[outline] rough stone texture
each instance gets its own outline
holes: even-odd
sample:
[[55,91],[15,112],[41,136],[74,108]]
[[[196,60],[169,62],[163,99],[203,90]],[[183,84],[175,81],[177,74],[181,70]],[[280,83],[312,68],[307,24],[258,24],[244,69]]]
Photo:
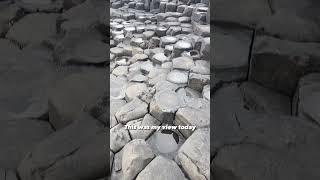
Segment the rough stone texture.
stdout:
[[156,93],[153,100],[151,101],[150,106],[150,114],[154,116],[157,119],[162,122],[172,122],[174,118],[175,113],[181,105],[180,101],[177,94],[175,92],[168,90],[164,91],[162,91],[158,93]]
[[263,84],[266,87],[277,90],[290,96],[292,96],[297,85],[299,79],[304,74],[314,71],[318,71],[317,65],[319,62],[319,45],[316,43],[308,43],[294,42],[286,40],[277,39],[273,37],[267,36],[257,36],[255,42],[255,46],[253,52],[251,63],[251,67],[250,78],[251,79]]
[[[32,151],[27,154],[18,167],[18,171],[21,179],[36,179],[41,175],[46,178],[51,179],[57,177],[60,179],[75,179],[83,177],[92,178],[103,177],[106,173],[106,162],[109,161],[104,150],[106,139],[106,132],[96,125],[95,120],[88,116],[83,117],[83,118],[60,131],[54,133],[35,146]],[[71,173],[76,171],[80,173]],[[76,163],[77,166],[71,165]],[[88,161],[90,158],[92,161]]]
[[209,168],[210,162],[210,132],[208,128],[204,129],[200,129],[194,132],[191,137],[188,138],[178,151],[177,160],[181,165],[188,175],[189,175],[190,179],[210,179],[210,172]]
[[35,145],[44,139],[48,136],[53,132],[50,126],[47,122],[43,122],[30,119],[2,119],[0,123],[1,124],[0,129],[1,140],[0,143],[1,147],[0,153],[3,155],[0,161],[0,167],[8,169],[16,169],[21,161],[25,156],[33,147]]
[[115,115],[119,122],[125,123],[132,120],[143,117],[146,113],[147,115],[148,109],[147,111],[148,106],[146,103],[137,98],[133,99],[133,100],[122,107],[120,109]]
[[[189,108],[191,107],[187,107],[185,108],[181,108],[176,112],[176,116],[174,122],[175,125],[179,125],[184,126],[188,125],[191,126],[195,126],[198,128],[202,128],[206,127],[208,128],[210,124],[210,115],[205,112],[205,111],[197,109]],[[186,137],[190,137],[193,132],[192,130],[180,130],[182,134]]]
[[50,90],[49,101],[49,119],[52,124],[56,129],[60,129],[68,125],[79,118],[79,116],[82,116],[82,112],[88,111],[89,107],[94,105],[100,96],[102,96],[105,91],[106,93],[106,78],[103,71],[98,72],[88,73],[75,74],[67,77],[61,81],[57,83],[55,87]]
[[117,126],[113,127],[110,131],[110,149],[114,152],[118,152],[124,145],[130,141],[130,138],[128,130],[126,130],[122,124],[118,124]]
[[161,156],[157,156],[156,158],[152,160],[144,170],[140,172],[136,179],[139,180],[153,179],[158,180],[166,179],[167,180],[183,180],[185,179],[184,175],[178,166],[174,161],[167,159]]
[[55,35],[56,31],[56,20],[58,16],[58,14],[51,14],[37,13],[35,14],[31,14],[18,21],[13,27],[9,29],[8,33],[6,34],[6,38],[15,41],[21,46],[25,46],[31,43],[38,43],[40,42],[48,39]]
[[[0,52],[1,56],[0,71],[0,95],[1,136],[0,165],[0,180],[38,180],[42,179],[53,180],[58,179],[62,180],[97,179],[105,178],[111,172],[107,165],[111,161],[106,151],[109,138],[109,126],[115,126],[117,121],[113,122],[107,116],[109,93],[106,76],[106,65],[109,61],[107,30],[108,22],[105,14],[109,14],[107,3],[103,0],[13,0],[0,1]],[[121,94],[117,88],[114,93],[117,97]]]
[[129,142],[124,148],[123,153],[122,164],[123,178],[126,179],[134,179],[131,177],[135,177],[140,171],[144,169],[155,156],[152,150],[144,140],[139,139]]

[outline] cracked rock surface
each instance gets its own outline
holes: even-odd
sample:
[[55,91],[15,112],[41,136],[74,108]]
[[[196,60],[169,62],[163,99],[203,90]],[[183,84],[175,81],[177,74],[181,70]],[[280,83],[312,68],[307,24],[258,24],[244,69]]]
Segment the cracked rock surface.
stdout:
[[213,8],[214,14],[211,20],[214,30],[213,38],[216,40],[212,46],[213,60],[211,67],[214,78],[214,83],[211,88],[212,110],[211,118],[214,124],[211,129],[214,135],[210,137],[211,145],[211,178],[217,180],[230,179],[235,180],[246,179],[273,180],[290,179],[307,179],[314,180],[319,179],[320,175],[317,170],[320,166],[318,159],[320,147],[317,141],[320,137],[319,114],[319,71],[319,32],[320,22],[318,16],[319,3],[311,0],[294,1],[278,0],[247,0],[243,1],[217,0]]
[[[110,14],[110,32],[111,36],[110,45],[110,55],[111,107],[112,111],[110,119],[111,152],[114,156],[111,166],[111,179],[117,180],[130,179],[142,180],[157,179],[161,180],[200,179],[210,179],[210,96],[210,48],[209,1],[200,1],[196,0],[188,1],[132,0],[112,0]],[[195,129],[133,129],[129,127],[142,127],[144,126],[153,127],[184,126],[195,126]]]
[[[106,40],[106,23],[104,19],[108,2],[101,0],[6,0],[0,2],[0,53],[1,57],[0,68],[0,95],[0,113],[1,117],[0,124],[0,180],[77,180],[84,179],[93,180],[105,178],[110,171],[107,147],[109,128],[106,115],[108,104],[109,89],[107,89],[107,72],[106,63],[109,56],[106,51],[109,47]],[[89,15],[87,9],[91,10]]]

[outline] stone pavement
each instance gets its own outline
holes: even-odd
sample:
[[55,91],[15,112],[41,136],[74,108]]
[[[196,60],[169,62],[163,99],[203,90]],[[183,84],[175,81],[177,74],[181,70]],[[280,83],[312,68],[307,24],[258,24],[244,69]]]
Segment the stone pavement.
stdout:
[[[111,180],[148,180],[152,179],[161,180],[210,179],[210,74],[210,10],[209,1],[202,0],[178,1],[143,0],[113,0],[111,5],[110,14],[111,47],[110,52],[110,103],[111,107],[110,116],[110,132]],[[171,129],[168,127],[180,127],[193,126],[185,129]],[[145,127],[159,127],[163,129],[138,129]]]
[[213,26],[213,60],[211,64],[214,83],[211,87],[212,91],[212,106],[211,116],[213,136],[211,138],[211,174],[213,179],[218,180],[227,179],[238,180],[242,179],[277,180],[289,179],[296,180],[306,179],[315,180],[320,178],[319,144],[320,134],[319,83],[320,71],[320,30],[319,12],[320,2],[313,0],[245,0],[241,1],[229,0],[215,0],[213,6],[214,14],[211,19]]

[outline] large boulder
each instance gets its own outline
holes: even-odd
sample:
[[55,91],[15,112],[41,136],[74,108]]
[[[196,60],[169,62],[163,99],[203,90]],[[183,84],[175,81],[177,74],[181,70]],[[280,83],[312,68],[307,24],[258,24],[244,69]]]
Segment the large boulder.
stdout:
[[52,64],[49,62],[53,60],[50,57],[50,51],[42,46],[30,46],[21,50],[16,46],[7,40],[0,40],[2,59],[0,63],[0,70],[1,74],[0,81],[2,87],[0,90],[0,104],[3,111],[7,115],[18,117],[36,118],[47,119],[48,105],[48,87],[54,83],[57,75]]
[[176,158],[179,163],[191,179],[210,179],[210,133],[209,129],[205,128],[207,129],[200,129],[195,131],[185,142],[180,148],[179,150]]
[[16,169],[22,159],[26,156],[28,152],[32,150],[36,144],[43,140],[50,135],[53,131],[50,126],[50,124],[44,121],[40,121],[29,119],[1,119],[0,124],[0,138],[1,136],[0,145],[1,147],[0,152],[1,156],[0,161],[0,167],[8,169]]
[[57,43],[54,49],[54,56],[56,61],[61,64],[73,64],[77,65],[81,64],[86,65],[100,65],[105,63],[109,57],[109,55],[105,49],[109,49],[109,46],[101,41],[102,37],[97,32],[87,33],[76,33],[68,33],[63,39],[63,40]]
[[138,175],[136,179],[137,180],[147,180],[151,179],[158,180],[184,180],[185,178],[183,173],[177,164],[173,161],[162,156],[158,156],[152,160]]
[[282,40],[267,36],[257,36],[255,39],[253,51],[252,50],[251,68],[249,78],[255,81],[264,86],[275,90],[288,95],[292,97],[296,87],[299,79],[306,73],[315,71],[319,71],[319,67],[316,65],[320,62],[319,44],[315,43],[302,43]]
[[129,180],[134,179],[135,176],[149,164],[155,156],[148,144],[143,140],[141,139],[137,139],[130,142],[124,147],[123,152],[122,165],[123,179],[127,179]]
[[108,171],[107,164],[109,161],[106,149],[106,142],[108,142],[107,131],[102,129],[96,120],[89,116],[84,114],[79,120],[61,130],[54,133],[36,145],[23,159],[18,168],[18,172],[22,180],[39,180],[43,178],[48,179],[81,179],[92,179],[106,176],[106,172]]
[[55,36],[57,31],[56,22],[58,15],[59,14],[51,13],[46,14],[44,13],[36,13],[32,14],[29,14],[24,17],[17,22],[11,27],[5,37],[16,42],[22,47],[27,46],[25,45],[31,44],[40,43],[51,38]]
[[50,90],[49,103],[49,119],[51,123],[56,129],[60,129],[68,125],[77,120],[79,116],[82,116],[82,113],[89,111],[90,107],[94,106],[100,97],[106,92],[107,85],[106,84],[107,82],[105,72],[102,70],[97,70],[94,72],[73,74],[67,77],[60,81]]
[[83,3],[79,4],[79,5],[69,9],[62,14],[60,20],[63,21],[60,28],[61,32],[63,33],[75,31],[84,31],[86,32],[94,29],[95,28],[100,28],[103,22],[101,22],[100,18],[104,15],[107,2],[103,0],[88,0]]

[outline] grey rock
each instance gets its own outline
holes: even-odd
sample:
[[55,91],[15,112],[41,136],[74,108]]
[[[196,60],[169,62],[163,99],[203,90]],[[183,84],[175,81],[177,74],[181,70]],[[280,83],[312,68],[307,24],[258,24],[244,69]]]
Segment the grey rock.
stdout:
[[49,136],[53,131],[50,126],[49,123],[30,119],[2,119],[0,123],[1,124],[0,129],[1,140],[0,143],[1,147],[0,153],[4,155],[0,160],[0,164],[1,168],[10,169],[16,169],[20,163],[27,154],[28,152],[32,150],[33,146],[40,142]]
[[[176,116],[174,122],[175,125],[180,126],[188,126],[186,125],[192,126],[196,126],[197,130],[198,128],[209,127],[210,125],[210,114],[208,114],[204,111],[197,109],[187,107],[185,108],[181,108],[177,111]],[[180,132],[187,138],[194,132],[191,130],[180,130]]]
[[146,103],[137,98],[134,98],[134,99],[122,107],[121,108],[115,115],[118,121],[122,123],[126,123],[129,121],[143,117],[144,117],[145,114],[147,114],[148,110],[147,111],[148,106]]
[[117,152],[125,146],[131,139],[128,131],[123,124],[119,124],[117,125],[111,129],[110,130],[110,150],[115,153]]
[[261,113],[267,113],[275,115],[290,115],[291,113],[291,101],[290,97],[283,95],[268,89],[260,86],[257,84],[249,82],[244,82],[240,87],[242,91],[245,103],[246,106],[255,111]]
[[150,114],[158,120],[162,122],[172,122],[174,119],[174,115],[175,113],[181,105],[180,101],[177,95],[174,91],[166,90],[158,92],[157,92],[154,97],[150,104]]
[[[79,179],[87,177],[90,178],[96,178],[105,176],[108,169],[106,165],[109,161],[107,158],[105,148],[107,140],[106,132],[99,127],[94,119],[88,115],[83,114],[79,120],[61,130],[54,133],[33,147],[33,148],[20,163],[17,169],[21,179],[36,179],[41,175],[46,178],[50,179],[53,177],[57,177],[60,179]],[[77,162],[77,166],[71,165]],[[90,163],[88,159],[94,160]],[[76,171],[80,173],[71,173]],[[95,153],[92,153],[93,149]]]
[[58,14],[52,14],[37,13],[33,14],[30,14],[26,16],[22,19],[16,23],[14,25],[8,32],[6,35],[6,38],[18,42],[21,47],[25,46],[29,44],[39,43],[52,37],[56,34],[56,20],[58,16]]
[[207,85],[203,87],[202,95],[204,99],[209,100],[210,100],[210,85]]
[[[153,117],[149,114],[146,114],[143,119],[136,120],[128,122],[127,125],[132,126],[149,126],[151,128],[152,126],[156,126],[160,125],[160,121],[159,121]],[[142,139],[146,140],[155,130],[148,129],[144,130],[145,129],[139,130],[135,130],[131,129],[133,130],[129,130],[130,134],[133,139]]]
[[187,57],[180,57],[176,58],[172,59],[173,66],[172,64],[173,69],[184,70],[188,71],[189,70],[194,66],[194,63],[192,59]]
[[192,88],[193,89],[198,91],[202,91],[204,86],[208,84],[209,84],[210,80],[210,75],[204,75],[192,73],[190,73],[189,76],[188,83],[188,87]]
[[196,61],[195,62],[195,66],[191,67],[191,72],[204,75],[209,75],[210,73],[210,63],[207,61],[202,60],[198,60]]
[[[251,70],[249,78],[255,81],[260,83],[264,86],[286,94],[290,96],[293,96],[295,88],[298,82],[299,78],[308,71],[309,71],[312,66],[313,71],[317,69],[315,65],[317,63],[319,56],[319,46],[315,43],[302,43],[283,40],[265,36],[257,36],[255,44],[251,64]],[[282,61],[278,61],[279,58]],[[274,77],[271,80],[270,77]],[[270,62],[270,57],[272,57]]]
[[140,171],[144,169],[155,156],[148,144],[143,140],[141,139],[135,139],[137,140],[133,140],[126,145],[123,150],[122,166],[123,178],[124,179],[134,179],[134,178]]
[[[65,127],[78,119],[83,113],[88,111],[91,106],[94,106],[98,99],[106,92],[106,76],[104,71],[95,71],[97,72],[84,73],[80,73],[71,75],[58,82],[55,86],[50,89],[49,96],[49,120],[53,126],[57,129],[61,129]],[[85,85],[86,88],[84,88],[84,83]]]
[[169,58],[167,56],[166,57],[164,53],[158,53],[156,54],[152,57],[152,59],[153,63],[157,64],[161,64],[169,61]]
[[179,85],[187,84],[188,82],[188,72],[176,70],[171,71],[168,75],[167,78],[168,81]]
[[128,86],[126,90],[125,97],[128,102],[129,102],[133,99],[141,95],[141,94],[147,90],[147,88],[146,84],[142,83],[135,83],[133,84]]
[[178,152],[178,154],[176,158],[178,162],[182,167],[191,179],[210,179],[210,133],[209,129],[199,129],[194,132],[185,142],[180,148]]
[[[174,161],[167,159],[161,156],[157,156],[156,158],[151,161],[145,169],[140,172],[136,179],[139,180],[145,180],[149,179],[160,180],[166,179],[167,180],[183,180],[185,179],[184,175],[178,166]],[[165,172],[167,173],[162,173]]]

